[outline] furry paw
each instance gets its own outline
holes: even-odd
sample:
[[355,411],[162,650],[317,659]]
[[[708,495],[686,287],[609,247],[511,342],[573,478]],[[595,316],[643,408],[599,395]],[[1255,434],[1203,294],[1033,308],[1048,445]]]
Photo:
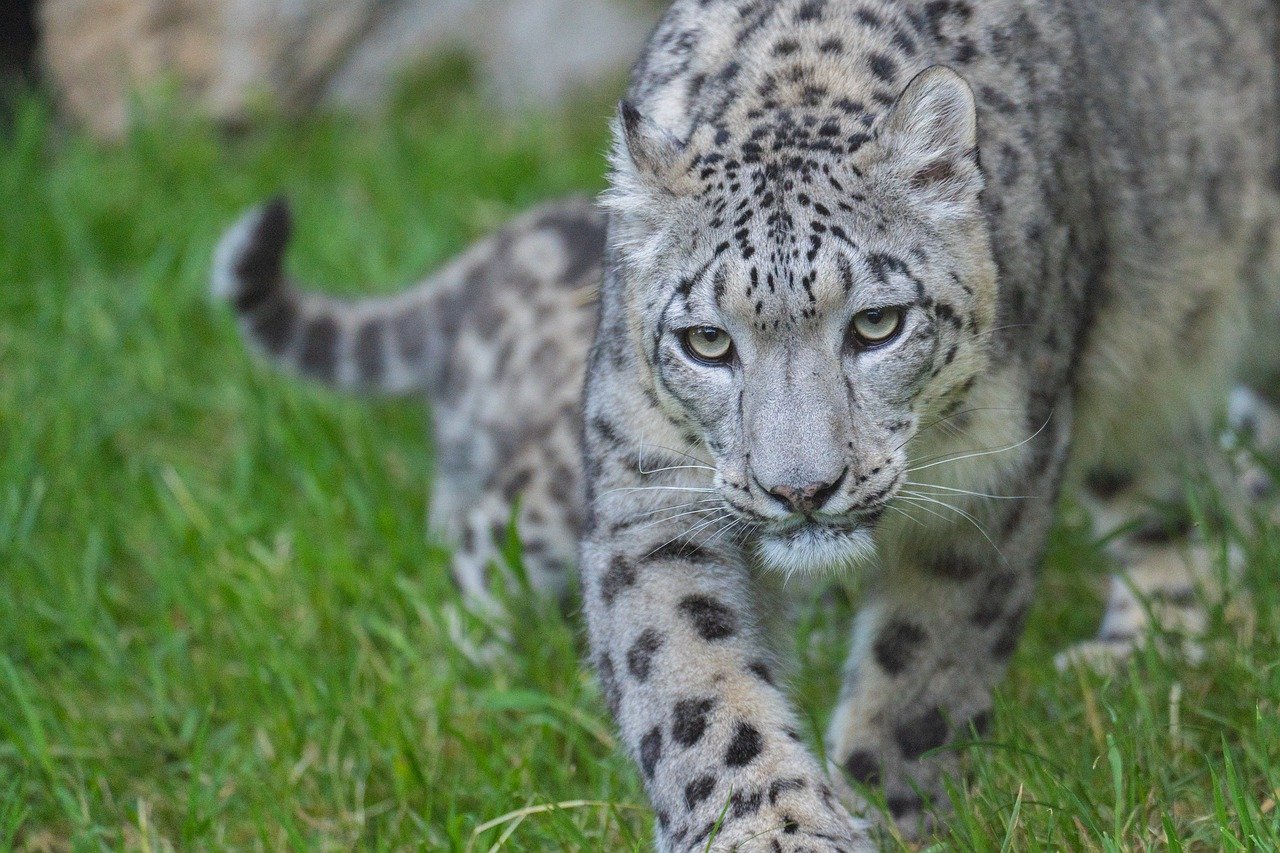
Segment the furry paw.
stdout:
[[660,834],[659,849],[673,851],[766,851],[770,853],[860,853],[877,849],[870,837],[867,823],[849,815],[824,781],[796,779],[775,780],[767,789],[735,793],[720,813],[708,824],[695,831],[692,826],[667,827]]
[[1273,454],[1280,450],[1280,410],[1251,389],[1241,386],[1232,391],[1228,408],[1228,433],[1222,437],[1224,448],[1233,456],[1237,480],[1245,498],[1256,503],[1275,495],[1276,485],[1270,471],[1259,461],[1257,453]]
[[[786,811],[772,809],[751,819],[729,827],[711,839],[709,850],[729,852],[767,851],[771,853],[860,853],[877,849],[866,833],[865,827],[846,816],[843,820],[835,814],[818,821],[807,820],[795,817]],[[690,848],[696,850],[705,849],[705,843]]]
[[[1126,571],[1112,576],[1110,593],[1099,633],[1095,638],[1075,644],[1057,655],[1054,661],[1060,672],[1078,664],[1100,671],[1114,671],[1136,651],[1156,638],[1162,643],[1180,645],[1182,654],[1192,661],[1202,659],[1204,652],[1198,641],[1207,627],[1209,608],[1224,596],[1223,575],[1217,553],[1203,543],[1166,543],[1140,550]],[[1242,568],[1243,555],[1233,546],[1228,552],[1226,563],[1226,581],[1238,576]]]

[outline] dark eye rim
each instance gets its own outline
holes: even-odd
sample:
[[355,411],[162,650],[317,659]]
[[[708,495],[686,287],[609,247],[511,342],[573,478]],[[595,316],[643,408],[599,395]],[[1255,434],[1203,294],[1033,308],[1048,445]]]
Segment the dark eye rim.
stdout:
[[729,346],[724,355],[718,358],[709,358],[696,352],[689,340],[691,333],[700,330],[712,329],[728,336],[728,331],[705,323],[693,326],[677,329],[676,334],[682,349],[687,358],[699,364],[720,367],[732,364],[736,358],[736,348],[731,336]]
[[[905,322],[909,306],[905,305],[886,305],[882,306],[876,306],[857,312],[849,321],[849,335],[858,350],[872,350],[884,347],[897,339],[901,334],[906,324]],[[864,337],[856,330],[856,318],[870,311],[898,311],[898,322],[892,333],[884,338],[877,340],[871,340]]]

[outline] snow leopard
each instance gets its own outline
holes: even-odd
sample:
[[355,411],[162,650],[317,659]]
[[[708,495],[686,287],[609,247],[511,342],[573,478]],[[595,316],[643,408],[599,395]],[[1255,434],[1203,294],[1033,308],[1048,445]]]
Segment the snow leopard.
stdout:
[[[561,595],[576,564],[591,656],[607,705],[653,805],[658,849],[874,850],[877,818],[919,835],[946,806],[945,783],[962,771],[954,744],[989,730],[993,696],[1026,622],[1058,496],[1071,487],[1097,505],[1099,522],[1134,521],[1113,546],[1123,564],[1100,635],[1062,660],[1124,656],[1145,638],[1147,621],[1195,628],[1197,596],[1214,574],[1209,552],[1180,522],[1148,509],[1152,500],[1178,499],[1187,473],[1212,464],[1213,414],[1228,410],[1271,443],[1280,433],[1265,398],[1280,368],[1280,157],[1277,88],[1280,10],[1269,0],[676,0],[654,30],[616,114],[608,188],[598,208],[583,199],[554,203],[526,215],[406,295],[349,304],[295,288],[281,270],[290,217],[281,203],[252,211],[224,237],[215,264],[215,289],[233,302],[246,336],[283,365],[345,387],[428,393],[440,439],[432,518],[458,544],[457,579],[475,601],[488,601],[498,542],[513,511],[539,588]],[[822,763],[804,742],[768,626],[785,577],[853,575],[868,579]],[[1224,480],[1230,495],[1268,488],[1257,472]],[[871,791],[887,805],[887,816],[868,808]]]

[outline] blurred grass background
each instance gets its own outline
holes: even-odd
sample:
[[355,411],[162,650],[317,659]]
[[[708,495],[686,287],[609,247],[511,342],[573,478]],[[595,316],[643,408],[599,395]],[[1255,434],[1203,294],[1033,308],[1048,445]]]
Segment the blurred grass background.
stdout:
[[[450,638],[493,639],[459,612],[443,549],[424,536],[426,482],[433,465],[421,403],[353,400],[273,374],[245,354],[228,314],[205,296],[210,254],[220,232],[243,208],[281,190],[294,199],[300,222],[289,264],[304,279],[347,294],[396,291],[533,201],[602,185],[608,96],[550,116],[506,116],[485,108],[462,61],[418,74],[376,118],[329,114],[290,124],[267,113],[235,135],[158,108],[119,145],[105,145],[59,125],[45,97],[25,94],[0,134],[0,849],[646,849],[652,816],[581,658],[581,622],[545,606],[524,606],[510,648],[486,663]],[[1069,506],[1052,547],[1042,598],[1000,697],[992,740],[969,746],[973,781],[954,792],[958,815],[933,847],[965,850],[1280,849],[1275,793],[1280,781],[1280,596],[1273,576],[1280,549],[1274,530],[1246,541],[1255,618],[1231,623],[1218,612],[1202,662],[1149,652],[1118,677],[1054,671],[1052,653],[1095,629],[1105,562]],[[837,685],[851,605],[840,591],[818,595],[795,629],[801,664],[794,678],[816,747]]]

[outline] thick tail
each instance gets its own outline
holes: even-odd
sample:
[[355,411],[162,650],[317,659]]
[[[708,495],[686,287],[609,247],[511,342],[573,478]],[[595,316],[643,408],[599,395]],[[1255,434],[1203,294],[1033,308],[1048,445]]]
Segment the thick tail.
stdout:
[[215,253],[212,286],[214,295],[231,303],[243,334],[252,346],[281,368],[348,390],[390,394],[399,394],[425,389],[432,369],[432,280],[392,297],[346,301],[297,288],[283,272],[283,256],[292,232],[292,217],[286,201],[278,199],[249,211],[225,233]]

